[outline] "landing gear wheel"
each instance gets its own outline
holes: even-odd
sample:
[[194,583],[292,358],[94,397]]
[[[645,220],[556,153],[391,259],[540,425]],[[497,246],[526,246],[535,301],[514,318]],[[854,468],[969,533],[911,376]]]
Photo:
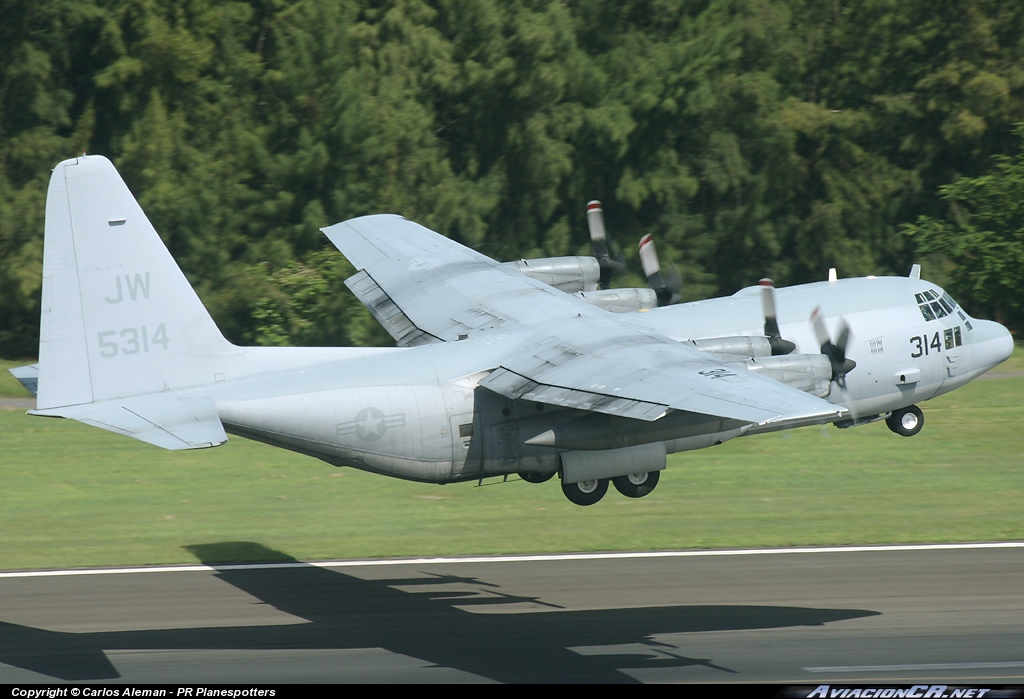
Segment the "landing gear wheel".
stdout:
[[564,494],[569,500],[575,504],[583,506],[588,506],[596,503],[601,500],[608,490],[608,483],[607,479],[595,479],[591,480],[586,480],[575,483],[567,483],[563,481],[561,486]]
[[924,422],[922,411],[914,404],[905,408],[895,411],[886,419],[886,423],[890,430],[902,436],[910,437],[915,435],[922,430]]
[[543,483],[551,479],[556,474],[553,472],[546,473],[528,472],[523,472],[518,474],[523,481],[535,484]]
[[659,482],[660,475],[660,471],[650,471],[652,472],[636,473],[614,478],[612,482],[618,492],[627,497],[634,498],[640,498],[645,496],[652,492]]

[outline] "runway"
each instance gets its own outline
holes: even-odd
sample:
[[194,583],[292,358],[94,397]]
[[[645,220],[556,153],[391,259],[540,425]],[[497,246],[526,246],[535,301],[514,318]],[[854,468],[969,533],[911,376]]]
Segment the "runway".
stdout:
[[753,552],[713,552],[624,557],[552,557],[345,564],[322,567],[290,561],[286,554],[243,541],[189,546],[200,562],[221,560],[226,549],[249,551],[252,560],[279,560],[282,566],[192,568],[0,577],[0,683],[111,681],[121,683],[474,682],[778,682],[791,684],[941,682],[1015,684],[1024,679],[1024,546]]

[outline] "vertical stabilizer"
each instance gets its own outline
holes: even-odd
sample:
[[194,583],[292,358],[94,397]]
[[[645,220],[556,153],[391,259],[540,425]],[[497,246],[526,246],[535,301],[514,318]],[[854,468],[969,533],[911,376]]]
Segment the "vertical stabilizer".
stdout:
[[223,337],[139,205],[109,160],[99,156],[85,156],[60,163],[54,170],[47,193],[37,407],[43,409],[103,401],[200,385],[216,380],[214,356],[236,351]]

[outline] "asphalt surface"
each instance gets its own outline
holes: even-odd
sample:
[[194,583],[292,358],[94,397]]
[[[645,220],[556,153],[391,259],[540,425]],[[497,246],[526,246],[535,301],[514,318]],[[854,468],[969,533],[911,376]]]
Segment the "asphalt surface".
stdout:
[[[111,681],[121,683],[450,682],[779,682],[793,684],[939,682],[1009,684],[1024,682],[1024,547],[1011,548],[848,551],[593,559],[444,562],[318,567],[296,563],[275,568],[233,568],[16,577],[0,576],[0,683]],[[239,546],[255,559],[289,559],[257,544],[227,542],[190,547],[199,561],[210,562]]]

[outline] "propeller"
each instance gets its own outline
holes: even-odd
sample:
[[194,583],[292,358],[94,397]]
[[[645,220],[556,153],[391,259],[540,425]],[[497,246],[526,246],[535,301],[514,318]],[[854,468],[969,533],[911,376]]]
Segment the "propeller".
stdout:
[[840,388],[846,390],[846,375],[856,367],[856,361],[846,358],[846,348],[848,344],[850,335],[850,329],[848,324],[842,319],[839,335],[835,344],[831,341],[824,323],[820,305],[812,312],[810,320],[817,339],[821,347],[821,351],[830,361],[832,368],[832,378]]
[[621,262],[614,260],[610,257],[603,217],[603,209],[600,201],[595,200],[588,203],[587,208],[588,225],[592,244],[593,255],[598,261],[600,270],[599,287],[603,289],[609,289],[611,280],[614,275],[625,270],[625,265]]
[[782,338],[777,319],[774,291],[774,282],[768,278],[763,278],[758,282],[762,289],[762,301],[765,320],[764,327],[764,334],[768,338],[772,351],[773,356],[783,355],[792,353],[796,348],[795,343]]
[[681,280],[677,271],[673,269],[670,273],[668,282],[662,274],[653,238],[649,233],[641,238],[639,245],[639,255],[649,287],[656,292],[659,306],[665,306],[679,302],[681,298],[678,292],[681,287]]

